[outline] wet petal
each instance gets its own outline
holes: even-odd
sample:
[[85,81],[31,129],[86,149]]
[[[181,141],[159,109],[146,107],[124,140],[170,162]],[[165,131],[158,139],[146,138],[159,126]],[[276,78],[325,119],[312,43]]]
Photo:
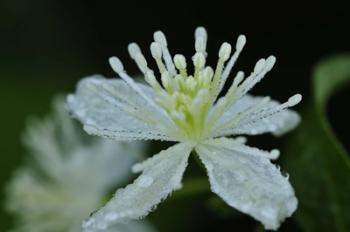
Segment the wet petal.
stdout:
[[[253,135],[267,133],[272,133],[275,135],[281,135],[293,129],[297,126],[300,121],[300,117],[297,113],[292,110],[284,109],[278,112],[273,112],[269,115],[267,111],[281,105],[278,101],[270,100],[262,109],[258,109],[245,116],[241,121],[234,124],[225,129],[224,124],[231,120],[235,120],[235,117],[251,108],[264,98],[262,97],[254,97],[249,95],[245,95],[228,109],[222,116],[218,121],[215,127],[214,131],[214,137],[221,136],[225,136],[235,134],[244,134]],[[263,113],[262,117],[258,116]],[[224,128],[219,130],[216,128]]]
[[226,138],[210,140],[196,147],[196,151],[207,169],[212,191],[216,193],[231,206],[253,217],[263,223],[266,229],[276,230],[284,219],[290,216],[295,210],[297,206],[297,200],[295,197],[294,192],[287,178],[283,176],[278,168],[270,162],[271,161],[256,149],[250,148],[238,141]]
[[155,232],[156,230],[150,223],[146,223],[148,222],[143,220],[141,221],[136,220],[128,223],[120,224],[113,226],[109,229],[104,231],[105,232]]
[[129,220],[136,219],[146,216],[151,211],[164,199],[173,191],[181,187],[181,180],[187,164],[188,157],[192,149],[191,145],[187,143],[180,143],[160,152],[160,153],[142,163],[136,165],[134,169],[136,171],[142,171],[142,174],[131,184],[122,189],[118,190],[114,196],[104,207],[94,214],[87,220],[83,224],[83,231],[87,232],[94,231],[100,231],[118,223],[125,222]]
[[[68,97],[68,107],[72,114],[80,120],[84,124],[84,128],[88,133],[118,140],[143,140],[147,139],[164,140],[173,140],[167,134],[168,123],[165,123],[167,119],[156,110],[155,110],[141,97],[126,84],[122,80],[114,79],[106,79],[98,75],[85,78],[79,82],[77,89],[75,94]],[[145,94],[151,95],[152,93],[149,87],[139,84]]]

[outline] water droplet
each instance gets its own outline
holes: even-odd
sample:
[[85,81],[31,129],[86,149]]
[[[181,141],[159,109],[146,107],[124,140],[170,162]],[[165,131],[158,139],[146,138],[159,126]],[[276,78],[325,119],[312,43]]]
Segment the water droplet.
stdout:
[[137,181],[137,185],[141,187],[149,187],[153,182],[153,178],[149,176],[145,175],[143,175],[139,177]]

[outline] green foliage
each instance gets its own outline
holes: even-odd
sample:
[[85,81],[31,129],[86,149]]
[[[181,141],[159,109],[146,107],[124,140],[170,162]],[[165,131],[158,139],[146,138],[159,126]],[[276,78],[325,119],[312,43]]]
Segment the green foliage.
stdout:
[[305,110],[302,115],[303,119],[301,124],[288,143],[284,153],[284,164],[282,165],[289,173],[299,201],[299,206],[295,216],[298,223],[304,231],[350,231],[350,158],[341,144],[336,138],[334,133],[327,119],[326,114],[327,103],[329,99],[336,91],[350,80],[350,55],[343,55],[330,58],[322,62],[316,66],[313,76],[313,83],[312,102],[309,102]]

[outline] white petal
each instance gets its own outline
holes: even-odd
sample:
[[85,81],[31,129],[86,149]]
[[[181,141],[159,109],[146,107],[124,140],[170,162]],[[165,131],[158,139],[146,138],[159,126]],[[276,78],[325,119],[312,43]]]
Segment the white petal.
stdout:
[[[168,140],[174,140],[165,134],[169,131],[165,129],[168,125],[163,123],[166,119],[158,111],[154,110],[124,82],[118,79],[106,79],[100,76],[96,75],[82,79],[79,83],[75,94],[68,97],[68,106],[73,115],[79,119],[84,124],[84,128],[88,133],[118,140],[143,140],[147,139]],[[151,94],[149,87],[139,84],[146,94]]]
[[154,228],[148,223],[146,223],[148,222],[143,220],[141,221],[132,221],[128,223],[123,223],[113,226],[109,229],[108,229],[103,232],[154,232],[157,230]]
[[94,214],[87,220],[83,224],[83,231],[87,232],[94,231],[99,231],[118,223],[124,222],[146,216],[151,211],[165,198],[173,191],[177,189],[181,186],[181,180],[187,164],[188,157],[192,149],[191,145],[187,143],[180,143],[169,148],[152,157],[139,165],[142,170],[142,174],[131,184],[122,189],[118,190],[114,196],[104,207]]
[[[272,133],[275,135],[281,135],[293,129],[297,126],[300,121],[300,118],[298,114],[292,110],[286,109],[258,120],[254,119],[244,121],[235,125],[231,127],[218,130],[212,135],[216,137],[231,135],[244,134],[253,135],[267,133]],[[226,122],[231,119],[231,120],[239,114],[243,112],[251,107],[261,101],[262,97],[254,97],[249,95],[245,95],[228,109],[218,121],[215,128],[220,128]],[[271,108],[280,105],[279,101],[270,100],[264,108]]]
[[256,150],[249,151],[246,146],[239,142],[232,139],[224,138],[210,140],[196,147],[196,151],[204,164],[207,170],[211,185],[211,189],[231,206],[253,217],[263,223],[266,229],[276,230],[284,219],[290,216],[295,210],[297,206],[297,200],[295,197],[294,192],[287,178],[282,175],[279,169],[266,158]]

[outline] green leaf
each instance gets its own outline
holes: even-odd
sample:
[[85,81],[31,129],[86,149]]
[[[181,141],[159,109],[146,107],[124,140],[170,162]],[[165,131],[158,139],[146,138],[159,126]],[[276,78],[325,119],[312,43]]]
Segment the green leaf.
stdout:
[[350,81],[350,55],[344,55],[329,58],[317,65],[314,71],[313,78],[313,84],[312,101],[308,103],[306,108],[302,115],[302,122],[300,126],[288,142],[284,155],[283,166],[289,173],[299,201],[299,206],[295,216],[296,220],[304,231],[350,231],[350,160],[348,155],[342,145],[337,139],[327,119],[326,114],[327,104],[330,97],[336,92],[338,88],[342,87]]

